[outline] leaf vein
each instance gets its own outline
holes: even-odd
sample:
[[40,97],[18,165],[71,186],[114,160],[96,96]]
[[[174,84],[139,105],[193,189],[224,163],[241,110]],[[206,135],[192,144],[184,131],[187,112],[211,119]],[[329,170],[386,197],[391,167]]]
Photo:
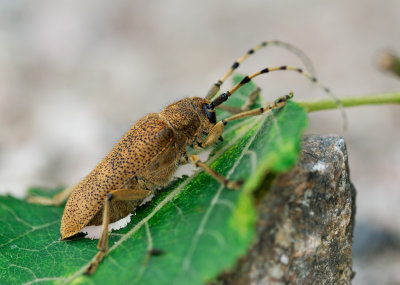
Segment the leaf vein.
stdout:
[[247,150],[245,154],[249,155],[250,156],[251,168],[251,172],[254,172],[256,168],[257,162],[257,158],[256,153],[252,150]]
[[46,227],[50,226],[54,224],[59,223],[59,220],[55,220],[55,221],[39,226],[32,226],[32,229],[21,234],[13,238],[2,244],[0,244],[0,248],[1,247],[5,246],[20,238],[30,234],[31,233],[37,230],[42,229]]
[[227,244],[225,239],[223,235],[220,233],[216,231],[212,230],[204,230],[203,233],[203,235],[208,235],[214,238],[217,242],[219,246],[225,248]]
[[2,207],[6,209],[5,210],[11,214],[15,220],[27,226],[28,227],[33,228],[36,227],[32,225],[27,222],[19,217],[14,211],[14,210],[10,208],[4,204],[1,204]]
[[28,285],[42,282],[51,281],[57,281],[61,279],[57,277],[45,277],[43,278],[37,278],[28,282],[21,284],[24,285]]
[[227,207],[232,211],[233,211],[235,207],[233,203],[234,202],[232,202],[228,200],[223,199],[219,199],[216,203],[217,204],[223,205]]

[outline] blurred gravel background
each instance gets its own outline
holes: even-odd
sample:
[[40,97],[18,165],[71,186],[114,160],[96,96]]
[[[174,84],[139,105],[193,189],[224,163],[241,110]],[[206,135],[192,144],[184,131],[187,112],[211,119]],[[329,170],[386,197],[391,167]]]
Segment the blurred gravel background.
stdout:
[[[261,41],[278,39],[297,45],[311,57],[316,68],[318,78],[340,96],[351,96],[399,90],[400,81],[376,68],[377,55],[385,48],[390,48],[400,53],[400,1],[393,0],[379,1],[366,0],[346,1],[187,1],[181,0],[159,1],[26,1],[4,0],[0,2],[0,194],[9,193],[22,198],[28,186],[37,185],[51,187],[75,183],[93,168],[137,119],[151,112],[157,112],[170,103],[186,96],[204,96],[208,89],[240,55]],[[310,114],[310,133],[343,135],[347,143],[352,180],[358,190],[356,240],[354,250],[356,276],[353,284],[400,284],[400,216],[398,212],[400,197],[400,106],[377,106],[347,109],[349,129],[344,133],[339,111],[328,111]],[[324,99],[326,95],[298,74],[284,72],[267,75],[255,81],[263,88],[263,96],[269,101],[292,90],[298,100]],[[289,52],[272,46],[260,52],[242,65],[239,72],[250,73],[264,67],[284,64],[299,65],[299,60]]]

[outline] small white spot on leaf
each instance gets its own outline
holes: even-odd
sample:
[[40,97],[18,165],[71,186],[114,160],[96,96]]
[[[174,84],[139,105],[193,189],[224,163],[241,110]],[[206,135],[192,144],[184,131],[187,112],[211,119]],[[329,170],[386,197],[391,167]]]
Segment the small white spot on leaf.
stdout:
[[[84,237],[86,238],[93,239],[99,239],[100,236],[102,231],[102,227],[101,225],[99,226],[88,226],[82,229],[81,233],[82,232],[88,234]],[[118,230],[127,226],[131,219],[132,214],[129,214],[129,215],[123,218],[122,219],[110,224],[109,225],[108,231],[110,232],[113,230]]]

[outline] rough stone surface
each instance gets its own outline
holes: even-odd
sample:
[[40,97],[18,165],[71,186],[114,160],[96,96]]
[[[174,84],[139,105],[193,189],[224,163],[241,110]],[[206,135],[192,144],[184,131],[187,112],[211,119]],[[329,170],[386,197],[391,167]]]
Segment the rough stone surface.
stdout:
[[279,176],[272,182],[272,186],[267,194],[260,198],[258,206],[259,214],[257,229],[258,238],[246,256],[239,261],[235,269],[228,273],[221,275],[217,283],[222,284],[350,284],[353,276],[352,265],[352,248],[355,208],[355,190],[350,181],[346,148],[343,138],[335,136],[307,136],[303,138],[301,156],[297,166],[290,172]]

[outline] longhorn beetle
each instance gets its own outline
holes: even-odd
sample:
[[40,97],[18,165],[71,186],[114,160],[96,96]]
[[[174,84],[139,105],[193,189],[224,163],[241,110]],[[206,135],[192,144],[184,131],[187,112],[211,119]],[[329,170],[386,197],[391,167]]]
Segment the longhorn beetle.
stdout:
[[[75,186],[67,189],[50,199],[31,197],[30,201],[45,204],[60,204],[68,198],[64,211],[61,223],[61,240],[66,240],[79,236],[82,229],[89,225],[102,225],[102,232],[98,244],[98,251],[85,271],[86,274],[93,274],[108,250],[108,225],[126,216],[134,210],[144,199],[169,183],[178,166],[189,162],[203,170],[228,188],[233,189],[239,189],[242,181],[230,181],[205,164],[195,155],[187,155],[186,147],[197,148],[205,148],[214,144],[221,136],[226,125],[231,121],[251,116],[260,115],[273,109],[283,107],[288,100],[292,98],[292,94],[286,95],[263,107],[255,109],[250,109],[258,96],[259,89],[250,95],[248,101],[241,109],[233,110],[233,115],[221,121],[217,121],[215,108],[220,106],[242,86],[249,82],[257,76],[274,71],[287,70],[298,72],[312,81],[316,82],[309,59],[297,48],[281,41],[268,41],[261,44],[251,49],[244,55],[234,62],[230,69],[211,88],[204,98],[195,97],[183,99],[168,106],[159,113],[151,113],[135,123],[110,152],[88,175]],[[310,72],[304,71],[300,68],[290,66],[268,67],[245,77],[228,91],[216,96],[222,84],[247,57],[261,48],[272,45],[276,45],[287,49],[299,56]],[[327,88],[320,85],[325,91],[333,96]]]

